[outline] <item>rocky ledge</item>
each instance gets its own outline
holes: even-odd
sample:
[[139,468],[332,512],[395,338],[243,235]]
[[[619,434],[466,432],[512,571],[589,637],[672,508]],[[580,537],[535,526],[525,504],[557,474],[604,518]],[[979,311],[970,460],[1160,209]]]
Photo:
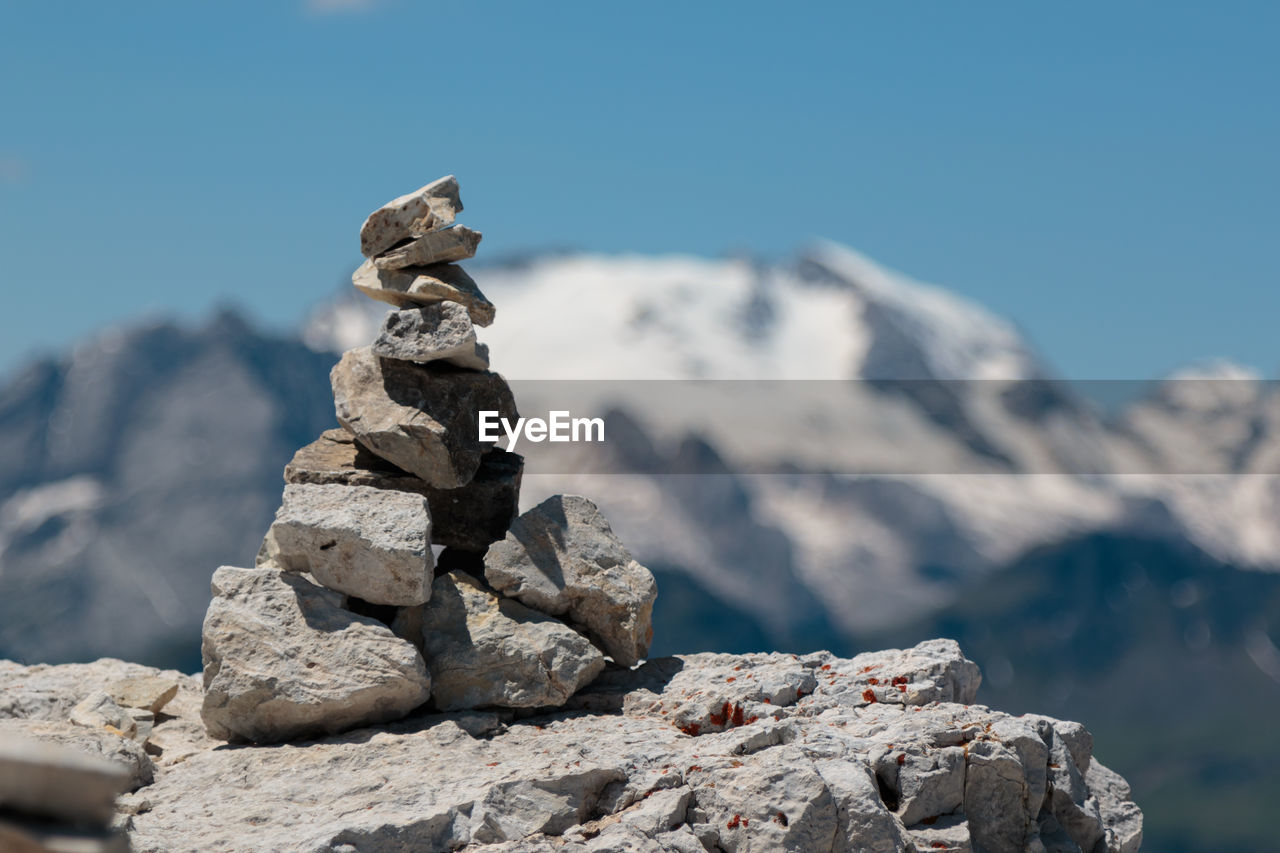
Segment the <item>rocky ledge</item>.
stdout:
[[[632,670],[611,666],[558,710],[423,714],[318,740],[271,746],[229,745],[209,738],[198,714],[202,700],[200,679],[105,659],[92,664],[27,667],[0,662],[0,719],[0,730],[82,747],[130,765],[131,791],[118,799],[116,824],[136,851],[531,851],[1135,851],[1140,846],[1142,817],[1124,781],[1093,758],[1091,736],[1081,725],[1034,715],[1016,717],[974,704],[981,673],[952,641],[934,640],[904,651],[882,651],[845,659],[828,654],[701,654],[651,660]],[[143,677],[175,681],[180,689],[156,716],[143,752],[121,733],[75,725],[67,719],[85,697]]]

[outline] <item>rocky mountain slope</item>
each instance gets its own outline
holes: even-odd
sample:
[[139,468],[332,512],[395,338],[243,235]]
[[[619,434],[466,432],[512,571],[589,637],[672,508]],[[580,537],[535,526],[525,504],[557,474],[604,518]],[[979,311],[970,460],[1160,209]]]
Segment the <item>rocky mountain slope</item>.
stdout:
[[981,675],[951,641],[933,641],[908,649],[841,658],[817,654],[693,655],[653,660],[634,670],[610,669],[556,713],[471,712],[418,715],[397,723],[286,746],[225,746],[207,738],[199,721],[199,680],[106,659],[87,665],[0,667],[0,736],[57,739],[101,752],[97,739],[120,737],[64,722],[82,696],[124,679],[150,675],[179,685],[150,734],[148,748],[120,756],[134,767],[133,792],[120,799],[117,821],[136,851],[355,850],[616,851],[700,853],[707,850],[756,851],[1136,851],[1142,842],[1142,816],[1122,779],[1093,758],[1091,737],[1081,725],[1033,715],[1014,717],[973,703]]

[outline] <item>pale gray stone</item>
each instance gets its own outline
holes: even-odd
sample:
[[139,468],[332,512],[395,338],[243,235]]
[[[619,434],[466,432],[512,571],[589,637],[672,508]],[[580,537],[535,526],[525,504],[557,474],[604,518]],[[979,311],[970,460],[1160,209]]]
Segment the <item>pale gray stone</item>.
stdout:
[[344,610],[342,594],[321,588],[300,576],[274,570],[220,567],[212,580],[213,599],[205,617],[202,646],[205,692],[201,713],[210,736],[226,740],[261,742],[282,741],[397,719],[423,704],[430,694],[430,677],[417,650],[378,621]]
[[399,269],[412,266],[424,266],[439,263],[454,262],[474,257],[482,237],[481,233],[460,225],[430,232],[393,247],[372,259],[375,266],[381,269]]
[[420,609],[422,647],[432,674],[434,704],[443,711],[492,706],[515,708],[559,706],[603,669],[603,657],[584,637],[558,621],[486,589],[479,581],[458,571],[436,577],[431,600]]
[[352,282],[355,287],[370,298],[390,304],[401,309],[447,301],[464,305],[474,325],[486,328],[494,322],[496,309],[480,290],[477,284],[462,268],[452,264],[438,264],[394,270],[380,270],[370,261],[366,261],[353,273]]
[[360,486],[301,484],[286,484],[282,504],[265,538],[259,562],[290,572],[309,573],[323,586],[377,604],[405,606],[423,603],[430,597],[434,560],[430,546],[431,520],[425,497],[411,493]]
[[1123,778],[1103,765],[1094,757],[1085,770],[1085,778],[1091,794],[1097,799],[1104,827],[1107,850],[1113,853],[1136,853],[1141,847],[1143,835],[1143,816],[1138,806],[1132,801],[1130,787]]
[[439,303],[389,313],[371,347],[374,354],[378,356],[422,363],[445,361],[473,370],[486,370],[489,365],[487,346],[477,343],[474,327],[467,310],[456,302],[444,301]]
[[498,591],[544,613],[559,617],[585,630],[598,645],[619,664],[630,667],[646,656],[652,637],[652,609],[658,591],[651,572],[632,558],[595,505],[585,497],[556,495],[518,517],[503,540],[492,545],[485,558],[485,577]]
[[361,229],[361,252],[366,257],[373,257],[385,251],[403,240],[428,233],[452,224],[463,207],[456,178],[450,175],[432,182],[417,190],[394,199],[369,215]]
[[485,452],[476,473],[466,485],[451,489],[437,489],[363,448],[343,429],[326,430],[316,441],[298,450],[283,472],[286,483],[347,484],[403,491],[426,496],[430,510],[432,543],[471,552],[484,552],[492,542],[502,539],[517,513],[523,466],[523,457],[497,447]]
[[104,825],[111,819],[115,797],[126,789],[130,780],[128,769],[122,764],[66,744],[33,738],[13,721],[8,721],[0,730],[0,808],[25,814],[75,822]]
[[105,729],[126,738],[134,738],[137,733],[136,722],[126,710],[118,705],[106,691],[98,690],[91,693],[71,710],[68,718],[71,723],[91,729]]
[[479,440],[479,411],[495,411],[508,420],[517,417],[515,404],[506,381],[496,373],[470,371],[444,365],[420,365],[400,360],[378,358],[368,347],[349,350],[331,372],[337,419],[364,448],[437,488],[450,489],[466,485],[479,468],[482,455],[494,446]]
[[125,708],[145,709],[153,713],[160,713],[165,705],[175,697],[179,690],[180,682],[178,678],[162,676],[143,676],[123,679],[111,684],[108,690],[115,702]]

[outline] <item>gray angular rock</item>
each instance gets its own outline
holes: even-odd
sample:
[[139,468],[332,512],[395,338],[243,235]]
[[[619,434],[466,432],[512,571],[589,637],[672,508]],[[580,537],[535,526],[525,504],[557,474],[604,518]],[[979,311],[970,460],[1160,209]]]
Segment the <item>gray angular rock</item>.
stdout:
[[423,603],[430,597],[434,560],[430,545],[431,520],[426,497],[406,492],[347,485],[286,484],[282,504],[266,536],[258,562],[290,572],[309,573],[323,586],[377,604],[405,606]]
[[18,732],[12,723],[0,729],[0,809],[59,820],[104,825],[111,819],[115,799],[129,784],[129,773],[123,765],[66,745],[35,739]]
[[131,715],[117,704],[108,693],[102,690],[98,690],[91,693],[71,710],[68,718],[71,723],[91,729],[106,729],[127,738],[134,738],[137,732],[137,724]]
[[429,305],[388,313],[379,334],[370,347],[376,356],[423,363],[441,360],[474,370],[486,370],[489,365],[487,346],[477,343],[473,325],[467,310],[456,302],[445,301]]
[[366,257],[373,257],[406,239],[428,233],[451,224],[463,209],[456,177],[449,175],[432,182],[411,193],[403,195],[382,206],[367,217],[361,228],[361,252]]
[[553,496],[517,518],[502,541],[494,544],[485,557],[485,578],[496,590],[533,608],[581,626],[617,663],[631,667],[646,655],[652,638],[652,609],[658,590],[651,572],[632,558],[595,505],[583,496]]
[[585,638],[557,620],[493,593],[477,580],[460,572],[451,572],[436,578],[431,600],[412,616],[419,621],[423,652],[432,673],[434,705],[447,711],[482,707],[533,708],[559,706],[603,669],[603,656]]
[[343,429],[326,430],[316,441],[298,450],[284,472],[285,483],[343,484],[397,490],[425,496],[430,509],[432,543],[471,552],[482,552],[493,542],[503,538],[517,512],[523,465],[522,456],[497,448],[484,452],[476,472],[467,485],[452,489],[436,489],[363,448]]
[[124,790],[134,790],[151,783],[155,773],[155,764],[140,742],[105,729],[88,728],[65,721],[22,719],[0,720],[0,739],[28,739],[58,747],[67,747],[97,758],[104,759],[124,769],[127,779]]
[[482,237],[481,233],[460,225],[430,232],[393,247],[371,259],[378,269],[398,269],[411,266],[424,266],[439,263],[454,262],[474,257]]
[[466,308],[474,325],[484,327],[492,325],[497,310],[480,290],[477,284],[462,268],[452,264],[438,264],[394,270],[380,270],[369,260],[357,269],[352,278],[353,286],[369,297],[392,305],[401,309],[447,301],[458,303]]
[[439,364],[421,365],[399,360],[379,358],[368,347],[349,350],[331,372],[337,419],[363,447],[405,471],[414,474],[433,487],[451,489],[466,485],[477,471],[482,455],[494,446],[478,440],[479,411],[498,411],[501,417],[513,419],[517,416],[512,394],[504,379],[496,373],[470,371]]
[[273,570],[221,567],[212,579],[213,598],[206,615],[202,638],[205,695],[200,712],[210,736],[223,740],[263,742],[283,741],[397,719],[423,704],[430,694],[430,677],[417,650],[376,620],[345,611],[343,595],[317,586],[303,577]]

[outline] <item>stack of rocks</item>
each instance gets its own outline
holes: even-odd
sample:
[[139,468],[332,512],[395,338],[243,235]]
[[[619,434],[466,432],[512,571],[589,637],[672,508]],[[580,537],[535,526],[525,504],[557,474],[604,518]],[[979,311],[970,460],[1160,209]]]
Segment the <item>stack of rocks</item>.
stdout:
[[506,380],[488,369],[490,356],[474,330],[492,324],[496,309],[456,262],[473,256],[482,235],[453,222],[462,209],[457,182],[451,175],[394,200],[370,215],[360,233],[365,261],[352,278],[360,292],[393,306],[373,344],[346,352],[331,374],[338,428],[298,452],[286,469],[283,501],[252,569],[222,567],[213,576],[213,597],[203,627],[204,689],[202,716],[210,736],[226,740],[274,743],[397,719],[427,704],[438,710],[557,707],[603,671],[606,655],[624,668],[637,664],[647,653],[656,587],[650,572],[633,560],[594,505],[584,497],[554,496],[516,519],[523,458],[479,440],[479,411],[493,411],[514,420],[517,410]]

